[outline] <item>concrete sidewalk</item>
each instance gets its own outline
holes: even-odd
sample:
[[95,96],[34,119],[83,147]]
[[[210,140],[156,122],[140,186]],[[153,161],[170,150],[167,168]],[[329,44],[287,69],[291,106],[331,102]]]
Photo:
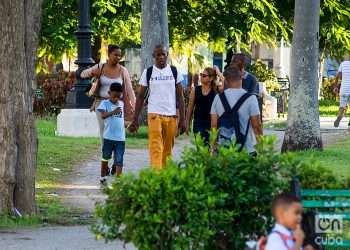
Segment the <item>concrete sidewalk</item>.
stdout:
[[349,129],[348,125],[349,121],[349,118],[348,117],[344,117],[341,121],[339,127],[337,128],[334,127],[334,122],[336,119],[336,117],[320,117],[320,125],[322,130],[345,130]]
[[[348,126],[349,121],[349,117],[344,117],[341,121],[339,127],[337,128],[334,127],[334,122],[336,119],[336,117],[320,117],[320,126],[321,130],[345,130],[350,129]],[[286,122],[287,120],[287,118],[280,118],[278,119],[272,120],[268,120],[264,121],[264,123],[275,122]]]
[[119,241],[117,241],[106,243],[102,240],[97,241],[94,236],[89,230],[89,226],[77,226],[61,227],[58,226],[54,227],[45,227],[33,229],[0,230],[0,249],[3,250],[124,250],[122,249],[131,250],[137,249],[130,245],[125,246]]

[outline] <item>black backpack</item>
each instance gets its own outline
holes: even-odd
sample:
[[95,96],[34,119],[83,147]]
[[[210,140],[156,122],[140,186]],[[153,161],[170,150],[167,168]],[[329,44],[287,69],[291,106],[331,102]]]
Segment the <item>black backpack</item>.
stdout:
[[[147,86],[145,91],[144,100],[145,105],[149,104],[148,103],[148,99],[150,94],[149,89],[150,80],[152,75],[153,70],[153,66],[147,68],[146,74]],[[172,73],[175,80],[175,86],[177,83],[177,74],[178,76],[177,68],[174,66],[170,66],[171,68]]]
[[238,111],[242,105],[252,94],[246,93],[242,96],[240,98],[232,108],[230,106],[227,100],[225,93],[224,92],[219,95],[220,99],[225,111],[218,119],[219,135],[219,144],[226,145],[231,144],[234,136],[236,140],[236,144],[240,145],[239,151],[242,151],[246,141],[250,125],[250,120],[248,120],[247,128],[245,134],[241,134],[240,125],[239,115]]

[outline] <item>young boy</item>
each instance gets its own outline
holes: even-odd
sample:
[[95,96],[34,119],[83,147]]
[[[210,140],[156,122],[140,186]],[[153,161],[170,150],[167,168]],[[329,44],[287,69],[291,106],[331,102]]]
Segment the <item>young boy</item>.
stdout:
[[[298,250],[303,249],[302,247],[304,239],[304,233],[301,228],[302,213],[303,211],[301,203],[299,199],[292,195],[287,193],[283,193],[275,197],[275,198],[272,204],[272,213],[276,221],[275,225],[268,237],[266,246],[264,250]],[[304,250],[312,250],[313,248],[309,246],[305,246]]]
[[117,83],[111,83],[109,93],[110,98],[101,102],[97,109],[98,112],[101,112],[102,119],[104,119],[103,148],[102,146],[101,174],[101,178],[100,181],[103,185],[106,181],[106,177],[108,174],[108,162],[111,158],[113,152],[114,158],[114,162],[111,169],[110,174],[120,176],[122,172],[124,151],[125,151],[125,129],[124,124],[123,103],[121,100],[122,92],[122,88],[121,84]]

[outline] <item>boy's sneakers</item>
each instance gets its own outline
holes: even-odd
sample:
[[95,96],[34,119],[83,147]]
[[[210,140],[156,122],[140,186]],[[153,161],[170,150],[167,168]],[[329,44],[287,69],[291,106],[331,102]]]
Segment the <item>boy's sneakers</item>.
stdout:
[[340,122],[343,117],[342,116],[338,116],[336,120],[334,122],[334,127],[339,127]]
[[100,184],[102,185],[106,185],[107,183],[107,178],[105,175],[104,177],[100,177]]
[[114,176],[116,173],[116,166],[113,165],[110,169],[109,167],[109,174],[110,176]]

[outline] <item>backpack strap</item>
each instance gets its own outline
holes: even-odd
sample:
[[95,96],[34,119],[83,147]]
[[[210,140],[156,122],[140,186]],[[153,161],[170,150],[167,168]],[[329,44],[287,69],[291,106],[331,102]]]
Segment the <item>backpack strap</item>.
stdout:
[[245,94],[240,97],[240,98],[236,103],[232,109],[232,112],[237,112],[245,101],[253,94],[245,93]]
[[171,65],[171,67],[170,65],[171,69],[175,82],[175,84],[177,84],[177,80],[178,72],[176,67]]
[[153,70],[153,66],[152,66],[148,68],[147,67],[146,76],[147,84],[149,87],[151,77],[152,75]]
[[[246,93],[244,95],[240,97],[240,98],[237,102],[232,109],[232,112],[238,112],[238,111],[242,105],[252,94]],[[250,126],[250,117],[249,117],[245,133],[244,135],[243,142],[240,147],[239,151],[242,151],[247,139],[248,134]]]
[[[146,106],[148,103],[148,99],[150,94],[149,89],[150,82],[153,70],[153,66],[152,66],[148,68],[147,67],[146,75],[147,85],[145,94],[144,98]],[[171,68],[172,73],[175,80],[175,86],[177,83],[177,74],[178,76],[177,68],[174,66],[170,66]]]
[[171,70],[174,78],[175,86],[175,92],[176,104],[176,108],[180,107],[179,106],[179,105],[176,92],[177,79],[178,73],[177,68],[174,66],[170,65]]
[[[147,85],[149,85],[153,70],[153,66],[152,66],[148,68],[147,67],[146,75]],[[178,72],[176,67],[174,66],[170,66],[171,68],[172,73],[175,80],[175,84],[177,84],[176,80],[177,81]]]
[[226,97],[226,96],[224,92],[219,94],[220,99],[225,111],[226,112],[230,113],[237,112],[245,101],[249,98],[252,94],[247,93],[243,94],[233,107],[231,108]]
[[291,237],[282,233],[278,231],[274,230],[274,231],[271,232],[273,233],[277,233],[279,235],[283,242],[285,246],[288,250],[294,250],[288,246],[287,242],[288,240],[292,240],[295,241],[294,237]]
[[[242,95],[233,107],[234,108],[231,108],[226,97],[225,93],[224,92],[220,94],[219,95],[220,99],[225,111],[225,113],[229,113],[232,114],[238,112],[238,111],[242,105],[252,94],[246,93]],[[245,145],[247,137],[249,131],[250,123],[250,119],[248,119],[248,122],[246,130],[243,138],[243,142],[240,147],[238,151],[242,151]],[[239,132],[240,128],[236,128],[235,126],[235,133]]]
[[223,92],[219,94],[219,97],[224,108],[224,111],[227,113],[231,113],[232,111],[232,110],[230,106],[226,97],[225,92]]

